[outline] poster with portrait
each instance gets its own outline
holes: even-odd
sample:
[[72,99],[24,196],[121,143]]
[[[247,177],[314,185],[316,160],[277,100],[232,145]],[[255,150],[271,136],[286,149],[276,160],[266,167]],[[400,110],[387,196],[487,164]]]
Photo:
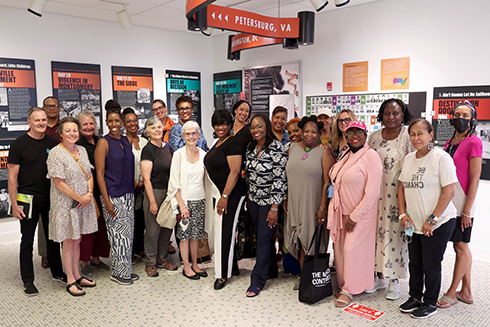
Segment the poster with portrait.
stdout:
[[215,110],[223,109],[227,110],[231,112],[233,105],[238,101],[242,99],[242,70],[233,71],[217,73],[213,74],[213,84],[214,104]]
[[334,114],[343,109],[349,109],[354,112],[358,119],[363,120],[367,127],[369,133],[381,128],[381,124],[376,119],[381,105],[384,101],[393,98],[399,99],[406,103],[413,117],[416,118],[425,117],[426,99],[426,92],[405,92],[401,93],[382,93],[360,94],[336,95],[319,95],[306,97],[306,116],[315,115],[320,108],[327,107],[331,109]]
[[276,106],[282,106],[288,109],[288,120],[293,118],[302,116],[301,104],[300,97],[302,93],[301,82],[301,61],[286,63],[270,66],[247,68],[243,70],[243,83],[244,99],[250,103],[254,114],[261,113],[270,116],[273,110]]
[[23,134],[28,130],[27,119],[27,111],[32,107],[37,106],[36,82],[35,75],[35,60],[7,58],[0,58],[0,139],[8,139],[13,140]]
[[[128,67],[118,66],[112,66],[113,99],[119,103],[123,109],[129,107],[133,109],[138,118],[139,126],[144,126],[146,119],[153,116],[151,108],[151,104],[153,100],[153,69],[151,68]],[[141,127],[137,134],[141,134],[143,128]]]
[[61,62],[52,61],[53,96],[59,100],[60,108],[60,118],[67,116],[75,117],[82,111],[91,111],[96,118],[100,133],[102,132],[101,117],[101,90],[100,65],[79,63]]
[[200,81],[201,77],[201,73],[199,72],[177,71],[173,70],[166,70],[167,100],[168,116],[175,121],[178,121],[178,115],[175,103],[178,98],[184,95],[190,97],[193,101],[193,113],[191,119],[201,125],[201,85]]
[[467,100],[476,108],[478,123],[476,127],[475,134],[482,140],[483,146],[483,158],[481,179],[490,180],[490,85],[484,86],[464,86],[438,87],[434,88],[432,119],[432,123],[434,127],[434,136],[436,145],[444,146],[447,140],[451,138],[454,132],[454,128],[450,125],[449,120],[452,115],[452,110],[457,103]]

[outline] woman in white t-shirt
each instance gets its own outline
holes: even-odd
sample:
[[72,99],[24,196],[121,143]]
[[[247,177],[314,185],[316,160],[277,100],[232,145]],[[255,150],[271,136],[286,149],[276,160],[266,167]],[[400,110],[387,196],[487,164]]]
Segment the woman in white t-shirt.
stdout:
[[408,130],[411,143],[417,151],[411,153],[406,156],[399,179],[401,183],[398,191],[399,219],[403,227],[407,229],[413,227],[413,234],[408,245],[409,251],[409,270],[410,274],[409,289],[410,298],[400,306],[400,310],[405,313],[412,312],[411,316],[415,318],[425,318],[437,312],[437,301],[441,285],[441,265],[446,247],[454,229],[456,221],[456,209],[451,200],[454,195],[457,180],[456,171],[452,158],[444,151],[433,147],[431,141],[434,135],[432,125],[426,120],[420,117],[411,123]]
[[[182,260],[184,265],[183,274],[187,278],[195,280],[201,277],[208,277],[207,273],[199,268],[197,264],[198,254],[198,241],[205,237],[204,226],[205,214],[204,161],[205,151],[197,147],[197,144],[201,131],[198,124],[193,121],[187,121],[182,128],[182,136],[186,145],[175,152],[173,156],[170,171],[170,178],[167,196],[170,200],[174,198],[178,201],[172,201],[174,212],[177,208],[180,213],[181,219],[177,223],[176,235],[180,241],[180,248]],[[189,261],[189,252],[192,260],[192,267]],[[178,208],[174,207],[174,203],[178,203]]]

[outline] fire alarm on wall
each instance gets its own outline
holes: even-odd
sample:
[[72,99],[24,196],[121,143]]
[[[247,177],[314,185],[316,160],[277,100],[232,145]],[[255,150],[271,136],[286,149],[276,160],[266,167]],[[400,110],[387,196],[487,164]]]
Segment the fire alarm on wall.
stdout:
[[332,82],[327,82],[327,91],[332,91]]

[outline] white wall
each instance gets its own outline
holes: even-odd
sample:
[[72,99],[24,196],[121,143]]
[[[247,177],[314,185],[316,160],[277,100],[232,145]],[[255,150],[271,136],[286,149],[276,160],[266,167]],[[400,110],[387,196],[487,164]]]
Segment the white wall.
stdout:
[[[102,103],[112,97],[111,66],[153,67],[154,81],[154,97],[166,100],[165,69],[201,72],[202,107],[203,127],[207,140],[212,141],[212,129],[208,118],[213,109],[212,84],[212,40],[199,34],[171,32],[134,26],[123,31],[119,24],[44,13],[41,19],[24,10],[0,6],[1,19],[0,24],[0,57],[34,59],[36,67],[36,77],[38,104],[47,96],[52,94],[51,61],[62,61],[101,64]],[[0,244],[20,240],[19,222],[9,219],[0,219]],[[183,17],[182,24],[185,29],[186,23]]]
[[[303,60],[303,111],[305,104],[305,95],[327,95],[326,82],[333,82],[333,90],[330,94],[342,94],[342,63],[361,61],[369,61],[368,93],[380,92],[380,59],[410,57],[410,91],[427,91],[427,108],[432,108],[433,88],[439,86],[486,85],[490,84],[490,63],[488,56],[490,45],[486,39],[486,32],[490,30],[490,21],[487,16],[490,11],[490,1],[482,0],[383,0],[372,3],[349,7],[316,15],[315,45],[293,50],[284,50],[280,45],[245,51],[241,52],[241,60],[236,62],[226,61],[227,36],[213,37],[213,54],[214,71],[219,72],[269,64],[274,64],[299,60]],[[486,231],[490,229],[490,215],[485,197],[490,191],[490,181],[481,181],[477,198],[478,208],[476,215],[471,245],[475,258],[490,261],[490,245]]]

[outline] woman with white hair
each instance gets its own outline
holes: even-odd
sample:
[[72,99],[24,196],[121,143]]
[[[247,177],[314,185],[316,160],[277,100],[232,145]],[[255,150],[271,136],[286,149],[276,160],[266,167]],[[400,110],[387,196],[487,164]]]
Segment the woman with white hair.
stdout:
[[[186,145],[175,152],[172,161],[170,172],[170,179],[167,197],[171,201],[173,210],[180,213],[177,224],[176,235],[180,242],[180,246],[181,256],[184,264],[183,275],[190,279],[195,280],[208,276],[206,272],[200,269],[197,264],[198,254],[198,241],[204,237],[205,203],[204,176],[205,171],[203,162],[206,152],[196,146],[201,132],[198,124],[193,121],[187,121],[182,128],[182,136]],[[189,261],[189,252],[192,260],[192,267]]]
[[149,277],[155,277],[159,276],[157,268],[164,268],[168,270],[177,270],[177,266],[167,260],[167,254],[172,230],[167,228],[162,227],[156,222],[156,218],[159,208],[164,200],[166,195],[169,182],[170,168],[172,160],[173,151],[167,143],[162,141],[163,130],[163,126],[159,119],[155,117],[150,117],[145,124],[145,132],[149,139],[149,143],[143,148],[141,155],[141,171],[145,187],[143,201],[143,207],[145,219],[146,231],[144,236],[144,240],[146,272]]

